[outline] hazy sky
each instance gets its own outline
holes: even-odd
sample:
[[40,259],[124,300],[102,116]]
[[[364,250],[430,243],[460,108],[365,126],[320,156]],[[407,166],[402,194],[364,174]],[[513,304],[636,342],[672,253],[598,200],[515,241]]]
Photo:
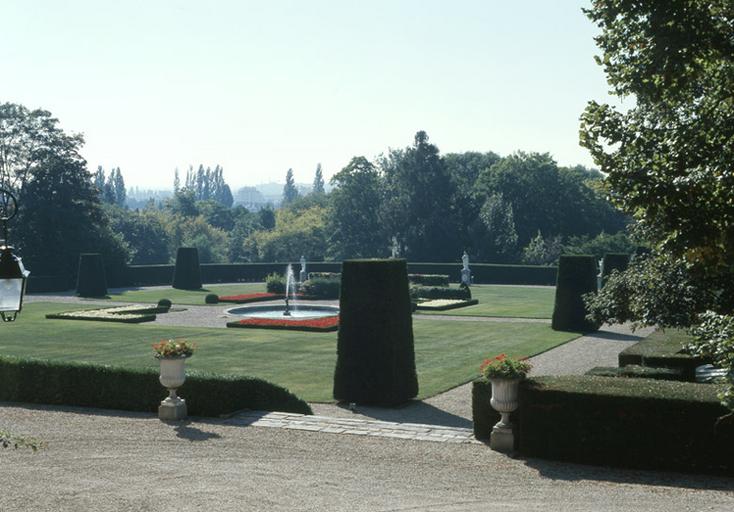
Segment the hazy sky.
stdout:
[[223,165],[225,179],[233,186],[283,180],[288,167],[293,167],[297,182],[311,182],[318,161],[329,178],[357,154],[371,158],[389,148],[409,146],[416,131],[424,130],[443,153],[473,150],[507,154],[516,150],[550,152],[560,164],[593,164],[587,152],[578,146],[578,119],[588,99],[607,100],[607,87],[602,69],[594,63],[596,28],[579,10],[588,2],[573,0],[431,0],[186,1],[180,0],[112,1],[2,0],[0,7],[0,100],[50,110],[67,130],[85,134],[84,155],[91,168],[120,166],[128,186],[171,188],[175,166],[184,171],[190,164]]

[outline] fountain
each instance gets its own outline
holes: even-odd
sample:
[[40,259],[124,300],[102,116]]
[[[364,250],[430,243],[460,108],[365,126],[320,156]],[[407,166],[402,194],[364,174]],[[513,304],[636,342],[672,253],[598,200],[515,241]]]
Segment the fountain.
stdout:
[[227,309],[226,314],[233,316],[244,318],[256,318],[279,319],[289,321],[296,321],[306,319],[312,319],[338,315],[340,310],[337,306],[301,304],[297,301],[296,289],[297,283],[292,266],[289,264],[286,269],[285,280],[285,289],[284,306],[274,305],[243,306]]

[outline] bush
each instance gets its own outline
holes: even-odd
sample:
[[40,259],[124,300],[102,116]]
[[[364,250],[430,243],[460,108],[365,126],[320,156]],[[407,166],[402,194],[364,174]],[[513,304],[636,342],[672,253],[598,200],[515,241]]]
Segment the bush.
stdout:
[[483,378],[474,381],[472,385],[472,417],[474,433],[475,438],[481,440],[489,440],[493,426],[499,421],[501,417],[499,413],[491,407],[490,403],[491,397],[491,383]]
[[556,288],[554,309],[552,319],[552,326],[553,330],[586,332],[597,330],[600,324],[586,319],[587,312],[583,298],[585,294],[597,292],[597,265],[593,256],[577,256],[561,255],[559,262],[557,284]]
[[734,444],[726,441],[732,439],[732,425],[717,420],[728,412],[718,401],[716,395],[722,386],[658,380],[576,376],[540,377],[527,380],[521,386],[516,433],[518,451],[525,456],[546,458],[573,462],[645,469],[720,472],[734,472]]
[[657,380],[685,381],[684,371],[679,368],[667,368],[647,367],[636,365],[628,365],[623,367],[595,367],[584,374],[589,376],[612,377],[635,378],[645,378]]
[[621,351],[618,356],[618,363],[620,367],[635,365],[647,367],[679,369],[683,374],[684,380],[693,381],[695,377],[695,367],[711,362],[709,358],[693,356],[684,352],[684,342],[690,338],[682,336],[676,336],[669,332],[665,333],[658,332],[645,339]]
[[612,273],[615,270],[619,272],[623,272],[629,267],[630,255],[623,253],[610,253],[604,255],[603,261],[602,282],[604,284],[606,283],[607,279]]
[[308,272],[308,280],[315,279],[324,279],[339,280],[340,282],[341,276],[341,272]]
[[107,287],[104,266],[101,254],[93,253],[79,255],[79,261],[76,293],[82,297],[105,297],[107,294]]
[[433,274],[409,274],[408,277],[410,284],[425,286],[430,286],[449,287],[449,275]]
[[319,299],[326,300],[339,298],[340,288],[341,284],[340,280],[321,278],[310,278],[300,285],[299,291],[305,296],[311,299]]
[[220,301],[218,295],[214,294],[207,294],[205,297],[205,303],[208,304],[216,304]]
[[467,300],[471,299],[471,292],[469,287],[452,288],[444,287],[430,287],[412,286],[410,289],[410,295],[412,299],[456,299]]
[[[0,400],[7,401],[91,407],[137,411],[154,412],[167,393],[159,382],[157,369],[134,369],[76,363],[0,357]],[[189,413],[198,416],[217,416],[246,408],[258,410],[270,410],[308,414],[312,413],[308,404],[283,388],[257,378],[207,374],[200,372],[187,372],[188,376],[179,393],[186,400]]]
[[405,260],[390,259],[386,260],[346,260],[342,266],[342,291],[340,299],[340,323],[337,348],[337,361],[334,379],[334,399],[348,402],[394,404],[402,403],[416,396],[418,392],[418,383],[416,374],[410,298]]
[[283,275],[275,273],[267,275],[265,279],[267,292],[281,295],[285,294],[286,283]]
[[197,290],[202,288],[201,274],[199,264],[198,250],[194,247],[180,247],[177,252],[176,263],[174,270],[173,282],[172,284],[173,288],[189,290]]
[[167,299],[168,298],[164,298],[159,300],[157,304],[159,308],[168,310],[171,308],[172,304],[171,300]]

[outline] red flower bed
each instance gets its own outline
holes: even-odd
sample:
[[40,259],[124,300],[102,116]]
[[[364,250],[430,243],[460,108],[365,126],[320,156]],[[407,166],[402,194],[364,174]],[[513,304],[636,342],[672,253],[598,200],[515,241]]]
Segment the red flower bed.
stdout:
[[257,302],[284,298],[282,294],[278,294],[267,292],[260,292],[258,293],[242,294],[238,295],[224,296],[219,296],[219,302],[244,303]]
[[316,332],[328,332],[337,330],[339,323],[339,316],[329,316],[320,318],[295,320],[251,318],[227,323],[227,327],[248,328],[254,328],[277,329],[307,331]]

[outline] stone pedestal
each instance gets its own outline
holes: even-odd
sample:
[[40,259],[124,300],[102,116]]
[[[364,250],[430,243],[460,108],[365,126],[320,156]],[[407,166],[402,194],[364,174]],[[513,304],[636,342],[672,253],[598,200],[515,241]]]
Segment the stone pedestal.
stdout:
[[462,269],[461,272],[461,284],[463,284],[469,286],[471,285],[471,271],[468,269]]
[[187,408],[185,400],[178,397],[174,399],[168,397],[162,401],[158,409],[158,415],[160,420],[169,421],[181,420],[187,417]]
[[493,427],[490,439],[490,448],[493,450],[504,453],[510,453],[514,452],[514,436],[512,426],[501,426],[498,424]]

